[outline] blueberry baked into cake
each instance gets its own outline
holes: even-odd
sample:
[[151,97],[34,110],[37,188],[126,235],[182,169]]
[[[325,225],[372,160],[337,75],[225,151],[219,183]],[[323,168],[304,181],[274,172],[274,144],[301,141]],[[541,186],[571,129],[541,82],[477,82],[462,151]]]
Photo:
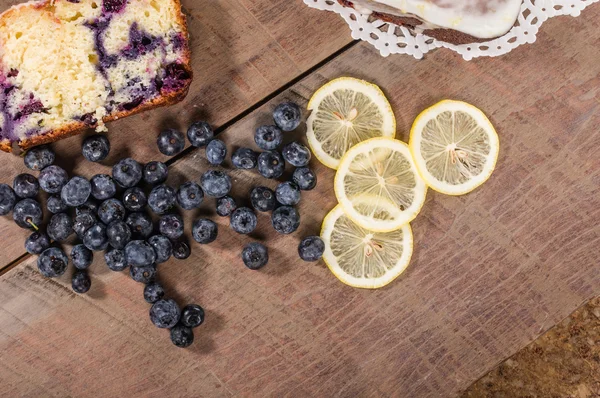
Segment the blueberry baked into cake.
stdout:
[[486,41],[504,35],[513,27],[517,20],[523,0],[338,0],[343,6],[352,7],[362,14],[372,15],[376,18],[393,23],[406,26],[416,32],[421,32],[431,37],[454,44],[462,44]]
[[179,0],[43,0],[18,5],[0,14],[0,150],[9,151],[18,147],[24,149],[74,134],[88,127],[105,130],[104,123],[148,109],[177,102],[186,96],[192,77],[187,29]]

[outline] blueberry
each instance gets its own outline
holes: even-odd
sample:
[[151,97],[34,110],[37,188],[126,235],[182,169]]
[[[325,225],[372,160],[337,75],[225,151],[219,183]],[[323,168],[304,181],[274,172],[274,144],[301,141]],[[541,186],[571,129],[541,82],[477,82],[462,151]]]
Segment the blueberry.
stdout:
[[199,185],[193,182],[186,182],[180,186],[177,192],[177,202],[182,209],[186,210],[190,210],[195,209],[199,207],[203,201],[204,193]]
[[32,170],[39,171],[50,165],[54,163],[55,159],[55,154],[49,146],[45,145],[40,145],[42,146],[35,147],[31,149],[25,154],[24,159],[24,163],[26,167]]
[[216,213],[222,217],[226,217],[230,216],[233,211],[237,209],[237,205],[234,199],[230,196],[223,196],[225,197],[218,198],[216,202]]
[[155,303],[159,300],[163,298],[165,294],[164,288],[160,284],[156,282],[151,282],[145,286],[144,291],[144,297],[145,301],[151,304]]
[[105,261],[109,269],[113,271],[118,272],[122,271],[126,269],[128,265],[125,258],[125,254],[124,250],[118,249],[114,249],[107,251],[104,255]]
[[302,240],[298,247],[298,252],[301,259],[308,262],[313,262],[319,260],[322,256],[325,249],[325,245],[323,241],[320,237],[316,236],[309,236]]
[[70,235],[74,232],[73,227],[73,222],[71,218],[65,213],[58,213],[52,216],[47,227],[47,233],[51,240],[62,242],[66,241]]
[[40,186],[37,178],[30,174],[25,173],[19,175],[14,178],[13,183],[13,189],[16,195],[21,198],[35,198],[39,191]]
[[0,217],[8,214],[12,211],[16,204],[17,198],[13,190],[9,185],[5,184],[0,184]]
[[255,142],[259,148],[263,149],[268,151],[277,149],[281,145],[283,141],[283,134],[280,128],[276,126],[259,126],[256,131],[254,138]]
[[207,195],[219,198],[227,195],[230,191],[232,186],[230,177],[226,174],[220,171],[214,170],[210,170],[202,175],[201,180],[201,185],[203,190]]
[[128,225],[123,221],[119,220],[115,220],[108,225],[106,229],[107,238],[110,246],[116,249],[123,249],[130,242],[132,234],[130,229]]
[[272,225],[276,231],[282,234],[290,234],[296,231],[300,224],[300,217],[298,211],[294,208],[290,206],[282,206],[275,210],[272,215]]
[[172,343],[176,346],[181,348],[185,348],[191,345],[194,340],[194,336],[193,331],[191,328],[181,325],[177,325],[170,329],[170,336]]
[[160,328],[172,328],[178,323],[181,316],[181,312],[179,307],[176,302],[172,299],[161,299],[154,303],[149,312],[152,323],[156,326]]
[[83,212],[90,212],[96,215],[99,206],[97,202],[91,198],[90,198],[83,204],[77,207],[76,208],[76,214],[79,214]]
[[253,169],[257,167],[257,162],[258,154],[254,151],[248,148],[238,148],[232,155],[232,163],[236,168],[248,170]]
[[169,129],[160,133],[157,139],[157,144],[159,151],[163,154],[167,156],[173,156],[178,154],[184,149],[185,145],[185,139],[184,135],[180,132],[174,129]]
[[280,204],[289,206],[299,204],[301,197],[300,188],[293,182],[285,182],[278,185],[276,189],[276,196],[277,200]]
[[311,190],[315,188],[317,184],[317,177],[315,173],[310,169],[306,167],[297,168],[294,172],[292,179],[298,186],[302,190]]
[[264,212],[270,211],[274,209],[276,205],[276,197],[274,192],[270,189],[266,187],[260,186],[252,189],[250,196],[251,204],[257,211]]
[[282,130],[287,132],[295,130],[299,125],[301,121],[301,111],[298,105],[294,103],[290,102],[286,102],[281,104],[276,107],[273,113],[273,118],[277,126],[281,128]]
[[85,232],[91,227],[99,221],[93,211],[89,210],[85,211],[81,210],[76,215],[73,222],[73,229],[78,237],[83,240]]
[[48,236],[42,232],[36,231],[30,235],[27,239],[25,243],[25,247],[26,251],[30,254],[36,255],[41,253],[45,250],[50,247],[50,240]]
[[123,204],[127,210],[134,212],[140,211],[145,207],[147,203],[147,199],[146,195],[143,190],[138,187],[132,187],[125,191],[122,198]]
[[263,245],[259,243],[253,242],[245,246],[242,252],[242,257],[243,261],[247,268],[253,270],[257,270],[261,268],[267,264],[269,259],[268,253],[268,249]]
[[14,206],[13,213],[13,219],[18,226],[22,228],[32,229],[36,229],[40,226],[42,222],[43,212],[41,206],[37,201],[28,198],[20,201]]
[[155,263],[156,259],[156,254],[152,246],[148,243],[144,241],[140,240],[135,240],[128,243],[125,248],[125,257],[128,264],[132,266],[137,267],[149,266]]
[[200,121],[192,124],[189,128],[187,132],[187,136],[192,146],[197,147],[202,147],[207,146],[209,142],[213,140],[214,136],[214,132],[211,126],[207,122]]
[[152,246],[156,254],[156,263],[158,264],[166,262],[171,257],[172,253],[172,244],[170,240],[166,236],[160,235],[155,235],[148,239],[148,243]]
[[164,185],[159,185],[153,188],[148,197],[148,204],[154,213],[159,214],[163,214],[171,209],[175,206],[176,200],[176,191],[172,187],[162,184]]
[[70,179],[63,187],[61,191],[61,198],[68,206],[73,207],[77,207],[83,204],[87,201],[90,196],[91,192],[91,185],[89,181],[82,177],[77,176]]
[[148,238],[152,234],[153,228],[152,219],[148,214],[139,212],[129,214],[126,220],[126,224],[130,227],[133,237],[144,238]]
[[126,214],[126,210],[122,203],[118,199],[112,198],[106,200],[99,206],[97,214],[101,221],[107,225],[114,221],[124,220]]
[[76,270],[73,275],[72,280],[72,288],[75,293],[82,294],[88,292],[91,287],[91,280],[86,270]]
[[106,228],[104,224],[100,223],[96,223],[85,231],[84,235],[83,240],[84,245],[89,249],[93,251],[102,251],[107,249],[108,245],[108,238],[106,234]]
[[56,194],[60,193],[63,187],[68,181],[68,175],[66,171],[58,166],[54,165],[50,165],[42,170],[39,175],[39,182],[41,189],[48,193],[52,194]]
[[188,244],[182,241],[178,241],[178,242],[173,243],[173,257],[180,260],[184,260],[190,257],[191,253],[191,252],[190,248]]
[[[117,13],[123,10],[123,8],[127,5],[127,1],[125,0],[103,0],[103,9],[105,12],[112,13]],[[79,0],[71,0],[71,2],[79,3]]]
[[155,279],[156,273],[156,269],[155,265],[151,265],[147,266],[142,266],[138,267],[134,266],[130,266],[129,271],[130,269],[130,276],[133,280],[137,282],[146,284],[151,282]]
[[52,195],[54,196],[49,196],[46,202],[46,207],[49,212],[53,214],[64,212],[68,210],[68,206],[59,198],[61,197],[56,196]]
[[202,244],[207,244],[211,243],[216,240],[218,233],[218,228],[216,223],[210,220],[206,219],[198,219],[193,223],[192,234],[195,241]]
[[73,247],[71,251],[71,259],[73,264],[75,268],[80,269],[86,269],[92,264],[93,260],[93,252],[86,247],[86,246],[82,244],[78,244]]
[[242,207],[237,209],[232,213],[230,221],[230,225],[233,230],[238,233],[243,234],[248,234],[252,232],[256,229],[257,223],[257,217],[253,211],[249,208],[245,207]]
[[258,170],[261,175],[266,178],[271,179],[275,179],[280,177],[283,175],[285,168],[285,163],[284,159],[279,152],[274,151],[270,151],[261,153],[258,158]]
[[143,178],[145,182],[151,185],[161,184],[167,180],[168,176],[168,169],[167,165],[161,162],[156,161],[152,161],[144,166],[143,173]]
[[85,139],[82,144],[82,153],[85,159],[92,162],[99,162],[107,158],[109,154],[110,150],[110,143],[107,137],[103,135],[94,135]]
[[203,323],[205,318],[205,314],[204,309],[200,306],[196,304],[190,304],[185,306],[182,310],[180,322],[183,325],[190,328],[194,328],[199,326]]
[[215,139],[210,141],[206,149],[206,156],[209,163],[216,166],[221,165],[224,161],[226,157],[227,153],[227,149],[225,144],[221,140]]
[[142,166],[135,160],[130,158],[126,158],[118,162],[112,169],[112,176],[115,182],[120,186],[124,188],[129,188],[137,185],[141,181],[143,172],[142,171]]
[[302,167],[307,166],[311,158],[311,153],[309,149],[305,146],[297,142],[292,142],[284,146],[282,153],[285,161],[291,164],[296,167]]
[[109,199],[115,196],[117,188],[113,180],[109,175],[103,174],[99,174],[92,177],[90,181],[91,187],[91,193],[92,197],[98,200],[104,200]]
[[42,275],[46,277],[53,278],[58,277],[64,274],[67,268],[68,262],[68,258],[64,252],[58,248],[52,247],[43,251],[38,258],[37,263],[38,268]]
[[159,230],[162,235],[164,235],[170,239],[174,240],[182,236],[184,232],[184,222],[181,216],[174,214],[168,214],[161,217],[159,221]]

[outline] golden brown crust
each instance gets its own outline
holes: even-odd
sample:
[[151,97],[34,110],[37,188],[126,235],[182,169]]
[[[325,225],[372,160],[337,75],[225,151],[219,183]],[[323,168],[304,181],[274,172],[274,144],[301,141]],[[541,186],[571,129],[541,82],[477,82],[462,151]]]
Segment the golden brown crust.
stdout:
[[[175,104],[183,100],[187,94],[193,78],[193,71],[191,67],[191,51],[189,45],[189,32],[187,28],[186,18],[182,10],[180,0],[170,0],[175,2],[179,10],[179,16],[178,21],[182,29],[182,33],[186,39],[182,60],[182,65],[190,77],[183,88],[165,95],[162,95],[140,105],[132,110],[118,112],[103,117],[103,122],[109,122],[136,114],[145,111],[161,107]],[[57,141],[61,139],[76,135],[89,128],[95,128],[97,125],[89,125],[83,122],[75,120],[59,129],[53,130],[42,135],[19,141],[18,146],[21,150],[26,150],[32,147]],[[10,141],[6,140],[0,142],[0,150],[6,152],[12,152],[13,148]],[[51,0],[41,0],[31,4],[36,8],[42,8],[48,4]],[[18,8],[11,8],[5,12],[12,12],[18,10]]]

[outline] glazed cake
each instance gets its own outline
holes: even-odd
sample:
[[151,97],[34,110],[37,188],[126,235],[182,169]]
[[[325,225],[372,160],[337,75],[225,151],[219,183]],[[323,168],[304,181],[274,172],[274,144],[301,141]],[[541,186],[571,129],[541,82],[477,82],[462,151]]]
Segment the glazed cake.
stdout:
[[455,44],[460,44],[485,41],[501,36],[508,32],[516,23],[523,0],[338,0],[342,5],[355,8],[359,13],[370,15],[383,20],[405,26],[434,38]]
[[185,96],[192,79],[187,31],[179,0],[43,0],[18,5],[0,15],[0,149],[7,151],[20,147],[24,149],[74,134],[88,126],[105,131],[104,122],[127,116],[140,111],[177,102]]

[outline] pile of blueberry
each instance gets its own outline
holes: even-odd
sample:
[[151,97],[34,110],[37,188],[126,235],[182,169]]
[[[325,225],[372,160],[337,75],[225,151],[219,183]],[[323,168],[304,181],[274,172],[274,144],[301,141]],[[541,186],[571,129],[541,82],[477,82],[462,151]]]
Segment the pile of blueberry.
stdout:
[[[301,121],[301,112],[297,105],[287,102],[278,106],[273,113],[275,125],[258,127],[255,134],[255,143],[265,151],[260,154],[249,148],[238,148],[230,157],[235,168],[256,169],[264,178],[275,179],[282,177],[287,162],[295,167],[292,180],[280,183],[275,191],[263,186],[253,188],[250,193],[250,202],[253,208],[237,206],[235,199],[229,195],[232,185],[230,177],[222,171],[212,169],[205,172],[199,182],[186,182],[176,189],[166,184],[169,168],[164,162],[152,161],[143,166],[132,158],[122,159],[112,167],[112,175],[98,174],[88,180],[79,176],[70,177],[65,170],[54,164],[55,155],[49,146],[39,146],[28,151],[23,159],[27,168],[40,172],[38,177],[23,173],[14,179],[12,187],[0,183],[0,215],[8,215],[12,210],[15,224],[35,231],[24,242],[27,253],[39,255],[37,265],[42,275],[52,278],[64,275],[70,259],[58,245],[69,241],[74,234],[78,241],[69,253],[73,265],[72,288],[77,293],[86,293],[92,285],[87,269],[92,264],[94,252],[104,252],[105,263],[112,271],[123,271],[128,268],[132,280],[145,284],[144,299],[151,304],[150,319],[157,327],[170,329],[172,342],[179,347],[188,347],[194,340],[193,329],[204,322],[203,308],[193,303],[181,309],[174,300],[166,298],[164,289],[157,281],[157,265],[165,262],[172,256],[178,259],[187,259],[192,251],[184,239],[184,222],[182,217],[173,211],[178,206],[185,211],[199,208],[206,195],[216,198],[216,214],[230,218],[230,227],[239,234],[251,234],[259,223],[254,211],[271,212],[272,227],[279,233],[291,234],[300,226],[300,215],[294,206],[299,203],[302,190],[312,190],[317,184],[316,174],[307,167],[312,153],[299,142],[291,142],[278,151],[283,142],[283,132],[296,130]],[[227,155],[227,148],[206,122],[196,122],[188,128],[187,136],[193,147],[206,147],[206,158],[211,165],[222,165]],[[110,144],[106,136],[96,135],[83,140],[82,155],[91,162],[102,162],[109,154]],[[176,156],[185,148],[185,136],[177,130],[166,130],[159,134],[157,141],[159,151],[168,156]],[[268,263],[268,250],[262,243],[252,242],[244,247],[241,254],[243,264],[255,271]],[[194,220],[192,227],[192,238],[200,244],[209,244],[217,239],[218,231],[217,224],[208,218]],[[318,261],[324,252],[324,242],[317,236],[310,236],[302,240],[298,248],[299,256],[306,261]],[[43,208],[37,199],[40,189],[48,194],[45,205],[52,215],[43,233]],[[147,209],[156,215],[159,220],[155,224]]]

